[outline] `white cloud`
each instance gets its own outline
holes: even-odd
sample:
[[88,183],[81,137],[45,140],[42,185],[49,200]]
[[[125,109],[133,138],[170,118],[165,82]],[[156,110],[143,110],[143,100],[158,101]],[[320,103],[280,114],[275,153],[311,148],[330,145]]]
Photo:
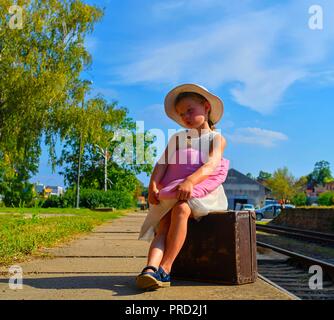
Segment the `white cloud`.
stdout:
[[[250,14],[242,18],[242,22],[233,22],[214,25],[198,31],[196,36],[192,35],[187,39],[176,41],[165,46],[150,50],[148,54],[144,53],[143,57],[124,67],[119,70],[121,78],[124,82],[132,83],[147,82],[157,82],[169,84],[175,84],[185,81],[197,82],[212,88],[216,88],[226,82],[237,82],[243,85],[230,90],[234,99],[240,104],[262,113],[269,113],[278,102],[286,88],[299,78],[303,76],[303,72],[292,67],[273,67],[267,66],[263,63],[270,54],[270,50],[282,25],[278,18],[274,17],[271,12],[263,12]],[[271,29],[266,29],[267,24],[271,25]],[[262,33],[262,37],[257,36]]]
[[308,74],[308,76],[307,80],[312,80],[313,83],[316,83],[323,86],[330,86],[334,84],[334,70],[328,70],[324,71],[314,72]]
[[282,69],[268,70],[261,72],[260,71],[252,77],[252,79],[248,81],[246,80],[247,85],[240,89],[236,88],[231,89],[231,92],[237,102],[242,105],[247,106],[263,114],[268,114],[272,112],[280,101],[281,98],[285,91],[296,81],[304,77],[307,74],[301,70],[287,69],[286,70]]
[[288,137],[284,134],[280,132],[274,131],[258,128],[253,128],[249,127],[247,128],[240,128],[236,130],[233,134],[225,134],[228,139],[235,143],[253,144],[260,145],[266,147],[271,147],[275,146],[277,142],[282,141],[288,140]]
[[[277,5],[265,10],[260,11],[236,12],[234,16],[210,25],[200,25],[197,19],[192,19],[172,40],[163,45],[155,45],[151,42],[145,43],[140,51],[136,50],[132,60],[126,65],[121,66],[116,72],[119,77],[118,81],[128,84],[140,83],[153,84],[164,84],[169,87],[184,82],[196,82],[215,90],[226,84],[230,85],[230,93],[237,103],[263,114],[271,113],[280,103],[287,89],[297,81],[304,79],[310,75],[310,66],[318,64],[328,56],[331,41],[334,37],[334,31],[329,30],[323,33],[313,33],[307,28],[308,14],[306,1],[298,1],[287,5]],[[177,8],[183,6],[190,6],[183,1],[173,1],[160,4],[160,10],[179,12]],[[202,5],[209,7],[216,2],[210,0]],[[194,6],[199,6],[199,2],[191,1]]]

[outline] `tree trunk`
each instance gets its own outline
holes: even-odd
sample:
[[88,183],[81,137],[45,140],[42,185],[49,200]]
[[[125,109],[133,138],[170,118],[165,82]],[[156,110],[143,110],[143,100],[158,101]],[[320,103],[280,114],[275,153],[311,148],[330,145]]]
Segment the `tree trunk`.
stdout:
[[107,147],[104,152],[104,190],[106,193],[107,189],[107,163],[108,159],[107,158],[108,154]]
[[77,179],[77,185],[76,204],[76,208],[79,209],[80,195],[80,180],[81,166],[81,162],[82,144],[82,133],[80,133],[80,137],[79,152],[78,166]]

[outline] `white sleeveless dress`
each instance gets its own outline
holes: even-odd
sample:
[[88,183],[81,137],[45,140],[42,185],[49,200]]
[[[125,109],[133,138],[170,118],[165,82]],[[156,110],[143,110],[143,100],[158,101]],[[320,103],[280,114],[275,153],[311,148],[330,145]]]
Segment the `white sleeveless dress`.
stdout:
[[[226,211],[228,207],[228,203],[222,183],[217,188],[203,197],[199,198],[193,198],[186,200],[192,212],[193,217],[198,221],[204,216],[212,212]],[[159,222],[164,215],[169,212],[178,201],[178,199],[166,199],[161,201],[156,205],[149,203],[149,211],[141,228],[138,239],[150,241],[154,238],[154,233],[159,224]],[[191,149],[195,148],[200,152],[199,150],[204,150],[200,146],[206,143],[212,139],[214,135],[219,133],[215,131],[211,131],[203,134],[199,137],[191,137]],[[174,135],[181,135],[181,140],[183,134],[188,134],[188,130],[178,132]],[[179,145],[179,149],[189,147],[186,145]],[[174,154],[171,154],[168,161],[173,158]],[[175,141],[172,136],[171,141]]]

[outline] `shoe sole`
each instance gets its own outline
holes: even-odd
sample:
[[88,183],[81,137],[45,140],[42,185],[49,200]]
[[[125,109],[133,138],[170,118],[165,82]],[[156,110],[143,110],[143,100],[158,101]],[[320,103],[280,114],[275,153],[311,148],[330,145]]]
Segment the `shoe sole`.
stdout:
[[145,274],[146,275],[141,275],[136,278],[136,284],[138,288],[149,290],[154,290],[159,288],[168,287],[170,286],[170,282],[163,282],[159,281],[151,275]]

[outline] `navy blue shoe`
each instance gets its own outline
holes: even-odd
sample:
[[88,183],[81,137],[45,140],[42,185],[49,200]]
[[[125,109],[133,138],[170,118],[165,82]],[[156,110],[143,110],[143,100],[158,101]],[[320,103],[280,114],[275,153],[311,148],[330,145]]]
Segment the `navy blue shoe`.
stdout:
[[[146,266],[142,271],[136,278],[136,284],[138,288],[148,290],[153,290],[159,288],[161,285],[161,278],[157,268],[153,266]],[[155,272],[147,272],[148,269],[151,269]]]
[[160,273],[160,279],[162,280],[160,280],[163,285],[161,286],[166,287],[170,286],[171,279],[170,274],[168,274],[164,271],[162,267],[160,266],[158,270],[159,275]]
[[[159,288],[168,287],[170,286],[170,277],[160,266],[158,270],[157,268],[153,266],[146,266],[142,271],[136,278],[136,284],[138,288],[148,290],[154,290]],[[147,272],[148,269],[151,269],[155,272]]]

